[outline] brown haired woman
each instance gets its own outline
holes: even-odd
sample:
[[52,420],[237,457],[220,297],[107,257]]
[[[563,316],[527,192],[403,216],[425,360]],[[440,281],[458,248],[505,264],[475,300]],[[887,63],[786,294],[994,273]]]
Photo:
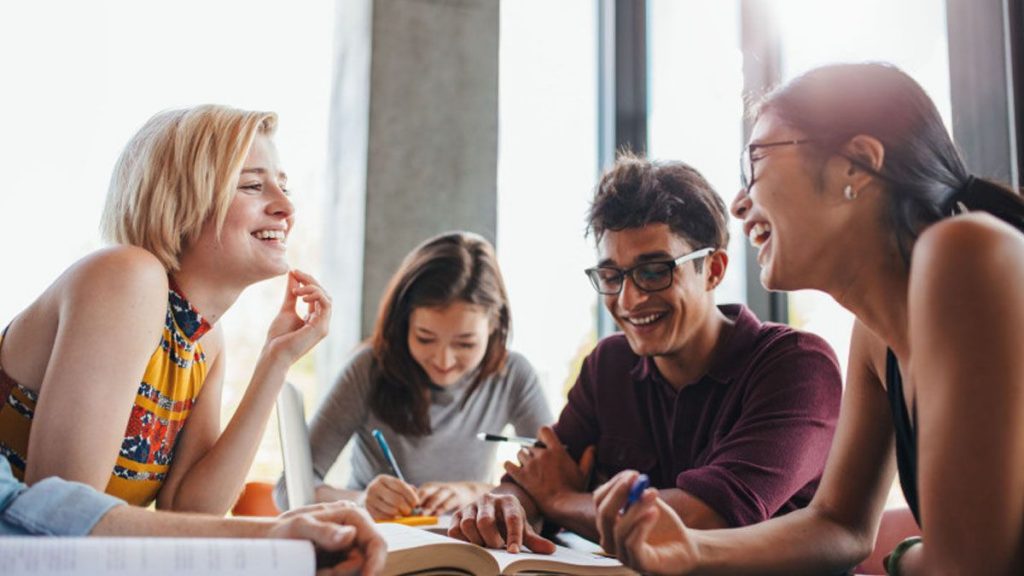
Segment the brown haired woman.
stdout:
[[820,487],[809,507],[749,528],[708,532],[689,529],[650,492],[624,514],[619,513],[636,473],[624,473],[597,493],[603,544],[617,550],[628,565],[652,574],[837,574],[855,565],[872,550],[889,487],[897,468],[906,499],[923,533],[896,546],[886,564],[890,575],[944,574],[1017,575],[1024,573],[1024,303],[1024,202],[1019,195],[968,173],[931,100],[914,80],[893,66],[877,64],[832,65],[813,70],[769,96],[760,109],[743,161],[745,182],[732,207],[758,252],[762,283],[774,291],[812,288],[824,291],[856,315],[845,394],[838,428]]
[[[432,238],[412,251],[392,278],[382,300],[375,329],[368,345],[357,352],[343,371],[312,421],[310,433],[315,473],[321,480],[353,435],[352,475],[346,490],[322,484],[316,488],[316,501],[361,500],[374,518],[384,519],[407,515],[417,506],[426,514],[441,514],[457,509],[490,490],[496,455],[495,444],[476,440],[479,432],[499,431],[511,423],[519,435],[532,435],[553,419],[534,370],[525,358],[505,348],[511,323],[506,291],[492,246],[476,234],[455,231]],[[393,476],[371,432],[376,428],[383,432],[406,481]]]

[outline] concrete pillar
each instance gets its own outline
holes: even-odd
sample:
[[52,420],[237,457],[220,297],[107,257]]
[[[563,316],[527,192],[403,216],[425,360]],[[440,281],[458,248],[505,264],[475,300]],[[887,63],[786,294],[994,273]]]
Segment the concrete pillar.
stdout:
[[324,276],[335,302],[332,333],[325,349],[327,373],[333,376],[353,347],[371,332],[382,290],[406,253],[425,238],[450,229],[470,229],[494,241],[496,232],[499,1],[493,0],[341,0],[337,14],[336,63],[329,153]]
[[1019,4],[1005,0],[946,0],[953,132],[954,140],[962,152],[969,170],[975,174],[1005,183],[1021,183],[1018,148],[1024,144],[1017,141],[1019,117],[1024,111],[1016,109],[1022,97],[1014,95],[1014,45],[1022,42],[1018,37],[1023,23],[1009,20],[1014,13],[1020,18]]

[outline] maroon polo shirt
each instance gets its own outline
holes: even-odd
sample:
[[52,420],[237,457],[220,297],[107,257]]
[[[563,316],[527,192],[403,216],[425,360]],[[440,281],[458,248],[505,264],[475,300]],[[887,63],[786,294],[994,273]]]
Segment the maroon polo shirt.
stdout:
[[594,488],[625,468],[646,472],[655,488],[680,488],[708,504],[732,526],[750,525],[807,505],[817,488],[836,426],[842,390],[840,372],[834,352],[822,338],[778,324],[760,322],[749,309],[738,304],[718,307],[736,324],[716,350],[708,374],[677,392],[661,376],[652,358],[635,355],[623,335],[617,334],[603,339],[586,359],[554,430],[577,461],[586,445],[597,445]]

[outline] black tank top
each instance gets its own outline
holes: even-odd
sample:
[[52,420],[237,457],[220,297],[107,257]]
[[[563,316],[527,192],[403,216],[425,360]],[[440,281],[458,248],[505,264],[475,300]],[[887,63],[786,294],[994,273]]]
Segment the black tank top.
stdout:
[[898,362],[892,351],[888,348],[886,364],[886,384],[895,431],[897,463],[901,487],[907,504],[919,526],[920,522],[917,488],[917,439],[903,393],[903,384]]

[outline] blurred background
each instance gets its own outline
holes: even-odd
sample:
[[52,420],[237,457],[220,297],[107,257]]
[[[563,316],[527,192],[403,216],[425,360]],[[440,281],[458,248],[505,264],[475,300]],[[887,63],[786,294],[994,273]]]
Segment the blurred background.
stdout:
[[[212,102],[279,113],[277,143],[297,208],[297,223],[288,248],[292,264],[321,278],[336,304],[330,339],[292,369],[288,377],[304,391],[310,416],[345,360],[371,327],[382,287],[405,253],[428,236],[453,228],[476,230],[496,243],[514,311],[512,348],[524,353],[539,371],[554,412],[560,410],[583,357],[612,326],[581,271],[595,262],[593,241],[584,236],[584,217],[597,177],[624,146],[661,159],[681,159],[699,168],[728,202],[739,187],[738,160],[746,140],[746,105],[766,90],[814,66],[837,61],[885,60],[901,66],[929,91],[974,172],[1020,184],[1020,61],[1023,18],[1019,0],[564,0],[309,0],[289,3],[266,0],[198,1],[54,0],[0,4],[0,191],[8,236],[0,246],[3,275],[0,320],[4,325],[76,259],[101,246],[97,228],[110,173],[122,147],[142,123],[159,110]],[[730,246],[731,266],[717,300],[746,303],[763,317],[820,333],[833,345],[845,366],[852,319],[829,298],[816,293],[770,294],[763,290],[738,225]],[[222,418],[226,423],[240,399],[285,285],[278,278],[250,288],[223,319],[230,353]],[[271,419],[250,479],[274,481],[282,468],[275,419]],[[344,456],[328,478],[340,482],[348,475]]]

